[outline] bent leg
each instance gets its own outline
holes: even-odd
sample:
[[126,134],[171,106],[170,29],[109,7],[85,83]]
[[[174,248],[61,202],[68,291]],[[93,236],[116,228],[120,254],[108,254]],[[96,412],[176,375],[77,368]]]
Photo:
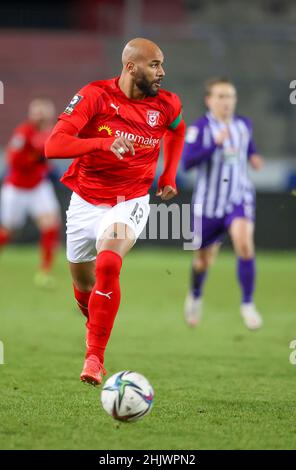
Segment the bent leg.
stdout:
[[74,295],[78,306],[84,316],[88,319],[89,317],[88,307],[89,299],[92,290],[95,283],[95,261],[89,261],[91,262],[75,263],[69,262],[70,271],[72,276],[73,282]]
[[144,228],[149,215],[149,195],[142,198],[119,203],[111,209],[105,212],[95,229],[98,237],[96,247],[97,254],[95,264],[95,284],[90,295],[88,307],[89,313],[89,319],[87,323],[87,332],[86,341],[87,345],[86,358],[81,376],[81,380],[94,385],[100,384],[102,380],[102,375],[105,371],[103,366],[105,351],[120,304],[120,274],[123,258],[129,251]]
[[89,320],[87,326],[87,352],[86,357],[93,355],[97,356],[102,364],[104,363],[104,354],[113,326],[120,304],[120,284],[119,280],[123,257],[127,254],[134,244],[135,238],[134,233],[130,227],[121,223],[115,223],[108,228],[104,233],[97,247],[98,253],[96,261],[95,274],[95,284],[92,290],[89,301]]

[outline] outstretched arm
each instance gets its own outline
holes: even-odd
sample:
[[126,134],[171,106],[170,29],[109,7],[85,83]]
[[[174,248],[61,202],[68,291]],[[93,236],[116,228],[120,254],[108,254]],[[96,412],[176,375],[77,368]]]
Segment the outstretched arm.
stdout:
[[47,158],[55,158],[59,159],[76,158],[87,154],[96,152],[100,150],[109,151],[113,152],[118,159],[123,159],[123,154],[119,152],[119,148],[124,149],[124,154],[129,152],[134,156],[134,148],[130,140],[121,137],[114,140],[114,137],[106,138],[92,138],[84,139],[77,137],[77,128],[72,124],[68,122],[60,120],[56,125],[51,135],[47,141],[45,147],[45,154]]
[[88,153],[95,152],[99,150],[109,149],[114,139],[115,138],[92,138],[84,139],[77,137],[77,128],[72,124],[61,119],[56,125],[53,130],[45,145],[45,154],[47,158],[56,158],[63,159],[79,157]]
[[[97,152],[101,150],[113,152],[118,159],[122,159],[124,154],[129,152],[134,155],[134,149],[132,143],[128,140],[124,138],[115,139],[114,137],[106,138],[83,138],[77,137],[86,124],[94,117],[92,116],[102,113],[101,90],[92,85],[87,85],[76,94],[60,117],[50,136],[45,145],[45,154],[47,158],[61,158],[59,159],[76,158],[88,154]],[[121,149],[121,153],[117,150]]]

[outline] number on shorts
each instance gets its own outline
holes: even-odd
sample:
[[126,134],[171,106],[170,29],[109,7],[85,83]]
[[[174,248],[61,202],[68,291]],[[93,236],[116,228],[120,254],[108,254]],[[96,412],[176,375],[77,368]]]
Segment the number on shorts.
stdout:
[[143,216],[144,212],[142,207],[140,207],[138,202],[137,202],[131,214],[130,219],[137,223],[138,224],[139,224],[141,219]]

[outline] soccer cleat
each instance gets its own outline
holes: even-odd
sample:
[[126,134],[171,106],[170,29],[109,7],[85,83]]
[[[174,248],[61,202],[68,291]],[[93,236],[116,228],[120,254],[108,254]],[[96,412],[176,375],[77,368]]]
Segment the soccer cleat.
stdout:
[[186,297],[184,309],[185,321],[186,321],[188,325],[193,327],[199,324],[201,320],[202,314],[202,299],[200,298],[194,298],[194,297],[190,291]]
[[106,375],[106,372],[98,357],[94,355],[91,355],[85,360],[83,370],[80,376],[80,380],[83,382],[90,384],[94,386],[100,385],[102,383],[103,375]]
[[262,325],[263,321],[261,316],[256,309],[255,305],[252,303],[246,303],[241,305],[241,309],[240,311],[244,322],[248,329],[253,330],[259,329]]
[[34,278],[34,282],[35,286],[39,288],[48,290],[52,290],[56,287],[56,283],[54,277],[44,271],[41,271],[37,272]]

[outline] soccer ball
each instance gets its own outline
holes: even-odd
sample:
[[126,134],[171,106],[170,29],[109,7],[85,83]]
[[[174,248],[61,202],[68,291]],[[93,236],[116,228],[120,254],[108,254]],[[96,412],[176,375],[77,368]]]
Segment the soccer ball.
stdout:
[[152,387],[146,378],[142,375],[136,372],[130,371],[121,371],[111,376],[106,382],[101,393],[101,402],[104,410],[116,420],[127,422],[136,421],[148,414],[151,410],[154,397],[154,392]]

